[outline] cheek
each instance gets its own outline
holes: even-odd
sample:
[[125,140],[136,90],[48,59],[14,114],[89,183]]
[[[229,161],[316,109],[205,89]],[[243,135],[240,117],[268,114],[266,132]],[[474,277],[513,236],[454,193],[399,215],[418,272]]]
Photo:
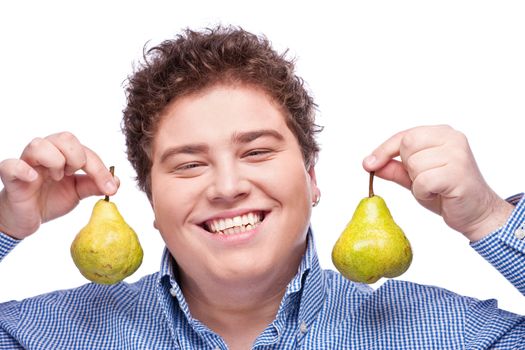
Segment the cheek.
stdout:
[[176,181],[167,175],[152,176],[152,204],[156,220],[159,230],[171,229],[175,225],[182,224],[194,205],[198,190],[188,182],[182,181]]
[[311,185],[309,175],[305,169],[304,164],[301,162],[297,164],[287,163],[286,166],[274,167],[272,171],[267,174],[266,179],[266,187],[271,194],[280,201],[294,205],[296,209],[310,206],[311,196]]
[[[164,181],[163,184],[158,186],[152,186],[152,200],[156,226],[162,238],[172,254],[179,258],[183,257],[187,251],[193,251],[187,246],[192,242],[187,242],[189,235],[185,234],[186,230],[184,229],[188,216],[191,214],[194,203],[191,199],[195,197],[188,191],[188,186],[179,186],[169,185]],[[183,246],[187,249],[178,250],[177,247]]]
[[[310,178],[302,163],[298,167],[289,168],[285,171],[277,173],[273,176],[274,182],[272,188],[272,196],[278,201],[280,206],[277,224],[279,229],[276,233],[279,235],[277,252],[288,256],[293,252],[302,252],[303,250],[312,210],[311,201]],[[287,235],[281,235],[282,232],[287,232]],[[269,244],[273,245],[275,242]]]

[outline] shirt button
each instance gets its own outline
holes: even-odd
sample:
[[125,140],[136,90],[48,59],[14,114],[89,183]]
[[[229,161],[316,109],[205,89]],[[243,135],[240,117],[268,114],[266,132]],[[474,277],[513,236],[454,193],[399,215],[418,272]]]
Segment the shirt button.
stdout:
[[307,332],[308,328],[305,322],[303,320],[300,325],[299,329],[302,334],[305,334]]
[[520,239],[520,240],[525,238],[525,230],[523,226],[519,228],[515,231],[515,234],[516,238]]
[[170,287],[170,291],[169,289],[171,295],[174,297],[178,296],[177,295],[177,292],[175,288],[173,286],[171,289]]

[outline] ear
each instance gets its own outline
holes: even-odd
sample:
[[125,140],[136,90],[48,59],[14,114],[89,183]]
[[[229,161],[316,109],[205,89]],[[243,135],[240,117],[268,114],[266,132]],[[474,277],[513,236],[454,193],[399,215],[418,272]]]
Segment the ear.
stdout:
[[315,166],[312,165],[308,170],[308,173],[310,177],[310,189],[312,201],[312,205],[315,206],[319,201],[321,194],[320,190],[317,184],[315,169]]
[[[149,195],[147,196],[150,204],[153,211],[154,217],[155,215],[155,211],[153,201],[153,199],[151,195]],[[156,220],[155,216],[153,222],[153,227],[157,230],[159,229]]]

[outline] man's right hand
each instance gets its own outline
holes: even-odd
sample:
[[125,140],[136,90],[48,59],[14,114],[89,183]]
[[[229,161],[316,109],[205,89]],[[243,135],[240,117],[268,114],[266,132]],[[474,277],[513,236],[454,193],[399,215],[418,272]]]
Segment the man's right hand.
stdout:
[[[113,195],[118,189],[118,179],[114,179],[107,168],[97,154],[80,143],[76,137],[67,131],[42,138],[35,138],[26,146],[19,159],[8,159],[0,162],[0,178],[4,185],[0,193],[0,231],[16,239],[22,239],[32,234],[39,228],[40,224],[61,216],[72,210],[82,199],[92,195]],[[79,170],[83,170],[84,174],[75,174]]]

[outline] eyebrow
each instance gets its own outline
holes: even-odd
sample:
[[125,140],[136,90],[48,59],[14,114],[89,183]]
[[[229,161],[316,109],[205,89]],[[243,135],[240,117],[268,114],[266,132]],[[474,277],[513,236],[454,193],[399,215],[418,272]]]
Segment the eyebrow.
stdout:
[[205,144],[189,144],[185,145],[173,147],[168,148],[162,155],[160,159],[160,163],[164,163],[167,159],[178,154],[196,154],[205,153],[209,150],[209,146]]
[[[275,130],[271,129],[263,129],[259,130],[244,132],[235,132],[232,136],[231,141],[235,144],[244,144],[249,143],[259,138],[264,137],[270,137],[275,139],[279,141],[284,141],[284,136]],[[162,155],[160,159],[160,163],[165,162],[169,158],[178,154],[197,154],[204,153],[208,152],[210,147],[204,143],[197,143],[195,144],[189,144],[178,146],[168,148]]]
[[263,130],[258,130],[246,132],[237,132],[233,134],[232,139],[232,143],[242,143],[240,144],[248,143],[257,139],[261,137],[270,137],[274,138],[279,141],[283,141],[284,139],[283,135],[276,131],[272,129],[261,129]]

